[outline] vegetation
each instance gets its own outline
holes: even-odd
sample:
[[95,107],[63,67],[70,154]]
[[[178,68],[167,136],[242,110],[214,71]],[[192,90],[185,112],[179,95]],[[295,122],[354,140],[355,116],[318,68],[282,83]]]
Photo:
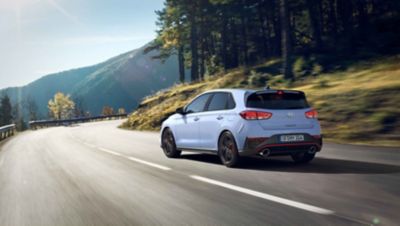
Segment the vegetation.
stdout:
[[48,105],[49,112],[52,118],[56,120],[69,119],[73,116],[74,111],[75,107],[75,103],[71,100],[69,95],[66,95],[60,92],[59,92],[54,95],[54,99],[49,100]]
[[273,60],[250,68],[250,73],[245,69],[237,69],[208,78],[201,82],[189,84],[179,84],[167,90],[161,91],[154,95],[145,98],[137,109],[121,127],[140,130],[158,130],[162,122],[178,108],[183,106],[194,97],[204,91],[216,88],[254,88],[259,89],[271,84],[272,88],[297,89],[305,91],[312,106],[318,109],[324,135],[329,140],[339,142],[376,144],[381,145],[400,145],[400,91],[400,79],[400,56],[393,56],[357,63],[344,70],[338,70],[334,72],[320,74],[318,77],[310,76],[291,82],[285,80],[283,74],[275,74],[281,66],[280,60]]
[[[150,52],[146,55],[142,54],[145,47],[143,47],[112,58],[102,63],[93,66],[70,70],[45,76],[23,87],[16,87],[0,90],[0,94],[7,94],[10,98],[12,105],[21,104],[25,121],[37,119],[46,119],[48,115],[48,100],[52,98],[56,92],[60,92],[71,95],[71,99],[75,102],[75,115],[87,116],[88,115],[97,115],[101,114],[103,106],[109,105],[115,109],[122,107],[129,111],[135,109],[142,98],[164,88],[170,87],[178,80],[177,59],[175,56],[168,57],[163,64],[158,60],[153,60],[152,56],[156,55],[157,51]],[[33,109],[36,115],[31,115],[32,111]]]
[[7,94],[0,98],[0,126],[2,126],[12,124],[13,119],[12,112],[12,107],[10,99]]
[[156,58],[164,58],[174,54],[178,54],[180,78],[181,82],[185,81],[184,66],[189,67],[191,71],[191,81],[202,80],[206,74],[211,75],[218,71],[252,65],[273,57],[279,57],[283,59],[281,70],[284,75],[285,79],[291,80],[295,79],[292,68],[294,55],[300,55],[306,58],[312,57],[318,63],[314,69],[318,71],[327,71],[337,59],[354,59],[358,57],[369,57],[381,54],[393,54],[399,51],[398,41],[400,37],[399,23],[400,19],[400,2],[389,0],[371,1],[365,0],[224,0],[166,0],[164,9],[157,12],[159,29],[157,38],[148,49],[160,49],[160,53]]
[[27,125],[24,119],[23,114],[23,108],[21,104],[17,103],[17,104],[13,106],[12,111],[12,118],[14,119],[13,122],[16,126],[16,130],[19,131],[23,131],[27,129]]
[[123,108],[119,108],[118,110],[118,114],[126,114],[126,110]]
[[104,108],[103,106],[102,114],[103,116],[107,116],[114,115],[114,109],[112,107],[106,106]]

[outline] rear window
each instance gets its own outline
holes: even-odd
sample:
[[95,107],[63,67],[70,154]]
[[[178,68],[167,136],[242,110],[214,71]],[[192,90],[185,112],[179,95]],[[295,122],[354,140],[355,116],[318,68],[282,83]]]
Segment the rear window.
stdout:
[[299,109],[310,108],[306,100],[304,93],[299,92],[299,93],[257,93],[251,94],[248,98],[246,103],[246,107],[252,108],[271,109]]

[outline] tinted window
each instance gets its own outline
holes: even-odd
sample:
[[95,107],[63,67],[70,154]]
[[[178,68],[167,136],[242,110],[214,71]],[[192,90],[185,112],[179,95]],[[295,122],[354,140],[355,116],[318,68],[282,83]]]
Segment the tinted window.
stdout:
[[233,98],[232,94],[229,94],[228,100],[228,104],[227,109],[234,109],[236,105]]
[[252,108],[275,109],[299,109],[308,108],[309,106],[306,100],[304,93],[285,93],[281,94],[275,93],[256,93],[249,96],[247,100],[246,106]]
[[212,98],[208,107],[208,111],[211,111],[222,110],[226,109],[228,103],[229,93],[215,93]]
[[201,112],[204,111],[205,106],[211,94],[205,94],[201,96],[200,96],[190,103],[186,108],[186,112],[191,113]]

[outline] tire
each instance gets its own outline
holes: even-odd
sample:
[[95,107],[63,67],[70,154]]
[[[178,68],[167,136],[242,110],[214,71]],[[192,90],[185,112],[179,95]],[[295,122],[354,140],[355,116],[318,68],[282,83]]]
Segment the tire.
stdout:
[[291,156],[294,162],[297,163],[307,163],[311,162],[314,158],[315,157],[315,153],[311,154],[306,152],[304,152],[300,153],[294,154]]
[[227,132],[222,133],[219,139],[218,144],[218,155],[220,158],[222,163],[226,166],[230,168],[233,167],[237,167],[239,164],[240,158],[235,140],[233,135],[231,132],[225,131]]
[[165,155],[169,158],[176,158],[180,157],[181,153],[181,151],[177,149],[174,137],[172,131],[168,128],[166,129],[165,129],[162,135],[162,148],[164,152]]

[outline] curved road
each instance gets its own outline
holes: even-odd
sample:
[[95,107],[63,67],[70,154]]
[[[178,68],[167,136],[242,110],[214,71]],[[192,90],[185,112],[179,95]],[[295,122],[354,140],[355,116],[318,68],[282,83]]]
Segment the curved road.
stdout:
[[180,159],[167,159],[159,149],[158,133],[125,131],[117,128],[121,121],[109,121],[25,132],[1,144],[0,157],[0,226],[45,225],[209,225],[397,225],[400,221],[400,150],[346,145],[327,144],[310,165],[295,165],[287,158],[267,160],[247,159],[241,169],[229,169],[221,165],[215,155],[186,154]]

